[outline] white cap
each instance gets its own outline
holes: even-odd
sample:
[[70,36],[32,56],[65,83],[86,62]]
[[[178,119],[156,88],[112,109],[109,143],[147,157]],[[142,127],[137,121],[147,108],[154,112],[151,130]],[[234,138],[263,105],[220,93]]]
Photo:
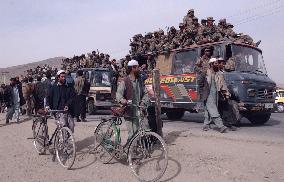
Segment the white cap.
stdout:
[[57,76],[58,76],[62,73],[66,73],[65,72],[64,70],[60,70],[57,72]]
[[211,58],[208,63],[211,64],[209,63],[213,63],[217,61],[217,59],[215,58]]
[[136,60],[133,60],[129,61],[127,66],[139,66],[138,62]]
[[219,56],[218,61],[225,61],[224,58],[220,57]]

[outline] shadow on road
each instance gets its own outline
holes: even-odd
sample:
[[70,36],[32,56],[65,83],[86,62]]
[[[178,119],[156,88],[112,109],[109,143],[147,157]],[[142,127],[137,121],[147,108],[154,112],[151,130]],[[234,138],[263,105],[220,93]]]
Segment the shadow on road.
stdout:
[[94,153],[93,154],[94,146],[94,136],[91,136],[79,141],[78,141],[75,143],[76,147],[76,156],[75,167],[72,168],[72,170],[76,170],[84,168],[90,166],[95,163],[97,159]]
[[185,132],[188,130],[183,130],[181,131],[173,131],[168,133],[164,138],[167,145],[169,145],[173,144],[176,140],[177,138],[181,137],[181,133]]
[[[21,119],[19,123],[15,122],[11,122],[11,120],[8,124],[4,123],[6,124],[0,124],[0,128],[1,127],[7,126],[15,124],[20,124],[31,120],[34,118],[26,118],[22,120]],[[0,120],[1,121],[5,121],[6,119],[2,120]]]
[[241,124],[240,122],[239,127],[265,127],[278,125],[282,122],[281,121],[273,119],[271,119],[266,123],[262,125],[253,125],[248,119],[244,118],[241,120]]
[[[281,124],[281,121],[277,119],[273,118],[269,118],[271,119],[266,123],[262,125],[253,125],[248,119],[244,118],[242,118],[240,124],[239,123],[238,127],[264,127],[273,126]],[[201,123],[199,124],[203,123],[204,118],[203,113],[187,113],[182,119],[176,120],[179,122],[184,122]],[[161,117],[164,123],[176,122],[177,121],[168,120],[166,116],[162,115],[164,116]]]
[[89,113],[90,116],[95,115],[111,115],[111,111],[109,110],[99,110],[94,112],[90,115]]
[[82,140],[78,141],[76,141],[76,151],[79,152],[84,149],[88,148],[92,145],[94,144],[94,136],[89,136],[91,137],[88,137]]
[[[204,115],[203,113],[186,113],[183,118],[182,118],[177,121],[186,122],[201,123],[203,123],[204,118],[203,114]],[[176,122],[173,120],[168,120],[166,116],[164,115],[161,116],[162,119],[165,123],[170,122]]]
[[162,178],[161,182],[166,182],[171,181],[179,175],[181,171],[181,164],[176,160],[170,157],[168,159],[168,166],[166,173],[165,173],[166,175],[168,170],[168,172],[170,171],[171,173],[174,172],[172,173],[174,174],[170,174],[168,178],[168,175],[167,178],[165,179]]

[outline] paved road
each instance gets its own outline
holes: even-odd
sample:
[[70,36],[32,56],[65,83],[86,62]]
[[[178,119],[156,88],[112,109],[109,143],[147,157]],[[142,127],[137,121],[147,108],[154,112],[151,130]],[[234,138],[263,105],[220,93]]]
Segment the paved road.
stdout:
[[[265,139],[266,137],[270,140],[279,140],[284,142],[284,113],[273,113],[269,121],[265,124],[261,126],[255,126],[250,123],[247,119],[243,118],[241,122],[240,126],[237,131],[233,131],[229,132],[229,136],[234,135],[232,136],[239,135],[239,137],[248,137],[256,139]],[[162,117],[164,124],[164,129],[166,132],[175,131],[184,131],[182,130],[198,131],[202,129],[203,117],[202,113],[197,114],[195,113],[186,113],[182,119],[175,121],[167,120],[167,118],[164,114]],[[96,115],[92,115],[88,117],[90,122],[98,122],[101,117],[107,116],[108,112],[106,111],[102,111]]]
[[[231,133],[235,133],[241,136],[248,136],[256,138],[260,137],[265,138],[265,137],[270,138],[283,140],[284,138],[284,113],[273,113],[269,121],[265,124],[261,126],[254,126],[246,119],[245,118],[241,120],[241,124],[239,130],[235,132],[229,132]],[[187,113],[181,120],[177,121],[172,121],[166,120],[166,116],[161,117],[164,119],[165,125],[167,127],[174,128],[178,130],[185,128],[188,128],[195,131],[200,129],[201,130],[203,119],[203,118],[202,114],[197,114]]]
[[[168,145],[169,155],[169,163],[167,171],[161,181],[179,182],[186,181],[217,181],[221,182],[250,181],[269,181],[284,182],[284,114],[274,113],[269,122],[263,126],[254,127],[246,120],[242,120],[243,124],[238,131],[222,134],[211,130],[207,132],[202,132],[202,114],[186,114],[182,120],[178,121],[174,121],[164,120],[164,137]],[[0,182],[60,182],[64,181],[73,182],[86,182],[101,181],[105,182],[114,181],[121,182],[136,181],[136,179],[131,173],[127,165],[114,161],[112,164],[106,165],[101,164],[94,155],[88,153],[93,144],[93,132],[101,117],[105,117],[106,112],[101,115],[96,115],[88,116],[89,123],[76,123],[75,133],[75,137],[77,149],[77,157],[73,169],[68,171],[62,169],[56,161],[54,162],[51,155],[40,156],[36,153],[30,138],[32,134],[31,129],[31,120],[23,117],[23,122],[19,124],[15,124],[5,125],[4,115],[0,113]],[[125,136],[126,132],[125,126],[122,126],[122,135]],[[50,122],[50,131],[55,126]],[[162,119],[167,119],[164,115]]]

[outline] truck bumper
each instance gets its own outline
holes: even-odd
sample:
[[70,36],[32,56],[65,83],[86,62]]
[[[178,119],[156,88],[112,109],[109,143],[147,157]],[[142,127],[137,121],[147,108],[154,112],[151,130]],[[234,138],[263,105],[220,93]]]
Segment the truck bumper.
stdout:
[[257,112],[261,111],[266,112],[274,112],[276,108],[277,108],[275,103],[248,103],[240,102],[242,103],[238,103],[238,105],[239,111],[244,112]]
[[[161,101],[161,107],[167,109],[181,109],[190,111],[195,109],[194,108],[196,107],[196,102],[177,102],[165,101]],[[155,101],[151,101],[151,106],[155,106]]]
[[113,105],[114,104],[110,101],[96,101],[95,103],[95,107],[98,109],[110,109]]

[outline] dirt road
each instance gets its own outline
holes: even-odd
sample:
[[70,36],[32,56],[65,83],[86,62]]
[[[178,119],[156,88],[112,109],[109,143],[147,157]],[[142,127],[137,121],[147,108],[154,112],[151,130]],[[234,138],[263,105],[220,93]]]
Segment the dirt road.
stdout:
[[[170,158],[168,168],[164,176],[160,181],[183,182],[191,181],[195,182],[212,181],[226,182],[233,181],[267,181],[284,182],[284,114],[273,114],[272,118],[265,126],[257,127],[253,127],[244,120],[244,123],[238,131],[221,134],[211,130],[207,132],[201,131],[202,125],[202,115],[198,114],[188,114],[180,121],[173,122],[165,120],[164,129],[164,133],[168,146]],[[89,122],[85,123],[76,123],[75,133],[75,137],[77,149],[77,156],[73,170],[66,170],[61,167],[56,160],[54,162],[51,155],[47,155],[39,156],[35,150],[32,141],[31,120],[24,118],[22,123],[16,124],[5,125],[4,115],[0,113],[0,182],[7,182],[87,182],[100,181],[104,182],[115,181],[115,182],[136,181],[127,165],[114,161],[112,164],[104,165],[97,160],[95,155],[87,153],[93,146],[93,132],[100,119],[103,115],[88,117]],[[52,121],[50,123],[51,128],[55,126]],[[124,125],[122,128],[124,134],[126,133]]]

